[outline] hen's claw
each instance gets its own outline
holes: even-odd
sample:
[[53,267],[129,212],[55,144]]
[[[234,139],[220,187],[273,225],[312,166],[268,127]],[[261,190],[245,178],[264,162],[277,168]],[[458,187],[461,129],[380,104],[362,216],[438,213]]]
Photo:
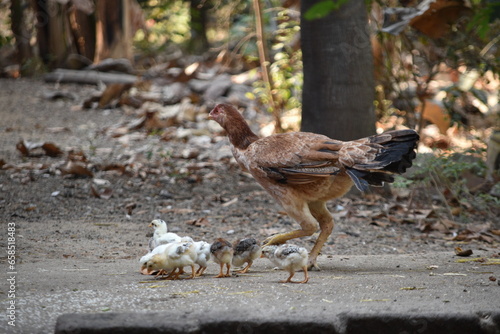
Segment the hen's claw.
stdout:
[[312,260],[314,261],[309,260],[308,262],[307,269],[311,271],[312,270],[322,271],[321,270],[321,269],[317,263],[316,259]]

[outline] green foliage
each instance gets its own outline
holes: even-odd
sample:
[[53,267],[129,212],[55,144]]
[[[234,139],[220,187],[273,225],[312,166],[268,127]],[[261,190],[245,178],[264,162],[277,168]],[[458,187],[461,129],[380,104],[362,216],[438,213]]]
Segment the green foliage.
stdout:
[[13,45],[14,43],[14,41],[13,36],[3,35],[3,32],[0,32],[0,47],[2,47],[8,45]]
[[476,0],[471,2],[476,6],[476,10],[473,15],[469,22],[467,23],[466,28],[468,33],[475,32],[481,39],[485,39],[490,31],[491,26],[490,25],[493,19],[498,18],[498,12],[500,9],[500,3],[491,1],[484,3],[484,1]]
[[412,187],[426,189],[426,193],[437,192],[444,202],[463,207],[469,210],[464,210],[462,218],[466,219],[467,211],[482,210],[489,211],[489,207],[494,207],[500,203],[500,199],[493,196],[483,191],[471,192],[467,184],[468,178],[475,177],[484,178],[487,170],[485,163],[482,157],[484,153],[483,150],[472,149],[461,152],[445,152],[438,154],[423,154],[419,155],[413,165],[410,179],[403,176],[396,176],[394,184],[395,187],[404,188]]
[[141,30],[137,32],[134,41],[135,47],[144,52],[157,52],[162,51],[170,45],[174,44],[179,45],[187,42],[190,37],[190,28],[189,23],[190,19],[189,12],[189,2],[178,0],[167,1],[151,0],[140,2],[147,21],[148,31]]
[[[475,78],[470,77],[470,84],[465,88],[461,82],[453,84],[448,87],[437,87],[445,93],[442,101],[448,112],[452,121],[460,125],[466,120],[464,116],[464,106],[470,106],[474,100],[480,103],[487,109],[492,107],[488,102],[486,90],[473,86],[476,80],[488,82],[486,75],[489,71],[498,77],[500,73],[500,50],[498,46],[500,42],[500,22],[499,17],[500,3],[486,0],[471,0],[463,9],[461,16],[452,22],[445,34],[438,38],[432,38],[422,33],[409,25],[402,33],[396,36],[385,33],[380,33],[376,36],[380,42],[381,57],[377,59],[384,62],[376,69],[378,83],[385,89],[376,110],[379,116],[387,116],[388,108],[382,103],[383,99],[397,101],[397,106],[403,113],[408,126],[415,127],[419,115],[415,113],[415,100],[419,99],[430,98],[437,92],[435,84],[442,73],[444,78],[448,77],[452,69],[462,73],[461,81],[469,74],[478,74]],[[387,6],[387,1],[378,0],[378,4],[383,8]],[[436,24],[441,22],[435,17]],[[446,71],[441,73],[442,68]]]
[[270,74],[274,87],[268,87],[264,81],[260,80],[254,83],[254,97],[257,97],[262,104],[267,106],[269,111],[273,112],[270,93],[282,110],[288,110],[301,107],[301,99],[303,78],[302,65],[302,54],[300,49],[296,50],[292,47],[293,41],[300,30],[299,23],[289,16],[289,11],[285,9],[278,12],[276,18],[278,24],[273,36],[271,49],[274,53],[273,60],[270,65]]
[[311,20],[323,18],[329,15],[331,11],[337,10],[345,3],[350,0],[336,0],[338,1],[330,0],[325,0],[318,2],[309,8],[304,14],[304,18],[307,20]]
[[414,184],[415,183],[414,180],[404,177],[406,176],[399,175],[395,175],[395,180],[393,183],[393,187],[398,188],[408,188]]

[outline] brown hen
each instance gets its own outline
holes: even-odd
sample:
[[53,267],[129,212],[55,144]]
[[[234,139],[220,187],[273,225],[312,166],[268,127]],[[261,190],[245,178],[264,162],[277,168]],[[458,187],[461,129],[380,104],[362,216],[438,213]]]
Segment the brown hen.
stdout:
[[309,267],[317,267],[316,259],[334,226],[334,220],[326,206],[326,201],[344,196],[354,184],[360,191],[366,191],[370,185],[381,186],[386,182],[394,182],[393,174],[403,174],[412,164],[412,160],[416,157],[415,149],[419,136],[414,130],[396,130],[352,141],[339,141],[320,134],[301,132],[284,133],[261,138],[253,133],[241,114],[233,106],[226,104],[219,104],[209,113],[209,118],[217,122],[224,128],[230,141],[233,155],[241,168],[251,174],[256,180],[274,199],[280,203],[289,216],[297,222],[301,228],[290,232],[275,235],[265,240],[266,245],[281,244],[291,239],[312,235],[320,228],[320,233],[309,255]]

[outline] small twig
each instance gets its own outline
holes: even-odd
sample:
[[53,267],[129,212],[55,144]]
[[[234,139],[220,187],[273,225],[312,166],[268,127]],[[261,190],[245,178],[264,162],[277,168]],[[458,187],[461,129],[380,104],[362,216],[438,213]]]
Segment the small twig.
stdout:
[[259,58],[263,79],[269,91],[269,95],[271,102],[272,109],[275,122],[275,131],[282,132],[282,128],[280,116],[280,111],[273,92],[274,84],[269,72],[269,64],[267,49],[265,43],[264,33],[264,29],[262,17],[262,10],[260,0],[253,0],[253,5],[255,14],[256,26],[257,48],[258,48]]
[[431,171],[430,170],[429,175],[432,181],[433,184],[434,182],[434,186],[441,199],[444,203],[450,216],[449,216],[450,218],[453,217],[453,214],[451,209],[447,202],[446,198],[443,194],[438,187],[438,181],[435,176],[433,171]]

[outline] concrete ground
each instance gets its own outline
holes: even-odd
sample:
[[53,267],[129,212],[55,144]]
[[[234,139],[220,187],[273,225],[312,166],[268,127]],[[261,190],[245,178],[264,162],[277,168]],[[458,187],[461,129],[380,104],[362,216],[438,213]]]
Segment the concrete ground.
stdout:
[[[229,278],[214,278],[219,266],[211,263],[204,276],[193,280],[166,281],[139,274],[136,260],[105,260],[93,262],[73,259],[49,260],[19,265],[16,276],[15,327],[9,325],[6,311],[0,314],[0,333],[185,333],[285,333],[293,330],[314,333],[500,333],[500,260],[491,256],[499,250],[484,250],[475,251],[471,258],[484,257],[486,262],[456,262],[464,259],[448,253],[370,256],[322,256],[319,260],[322,271],[312,271],[308,284],[282,284],[277,281],[288,277],[286,272],[275,270],[267,259],[258,259],[248,274],[233,275]],[[303,272],[297,272],[297,279],[302,279]],[[8,298],[4,295],[4,305],[8,305]]]

